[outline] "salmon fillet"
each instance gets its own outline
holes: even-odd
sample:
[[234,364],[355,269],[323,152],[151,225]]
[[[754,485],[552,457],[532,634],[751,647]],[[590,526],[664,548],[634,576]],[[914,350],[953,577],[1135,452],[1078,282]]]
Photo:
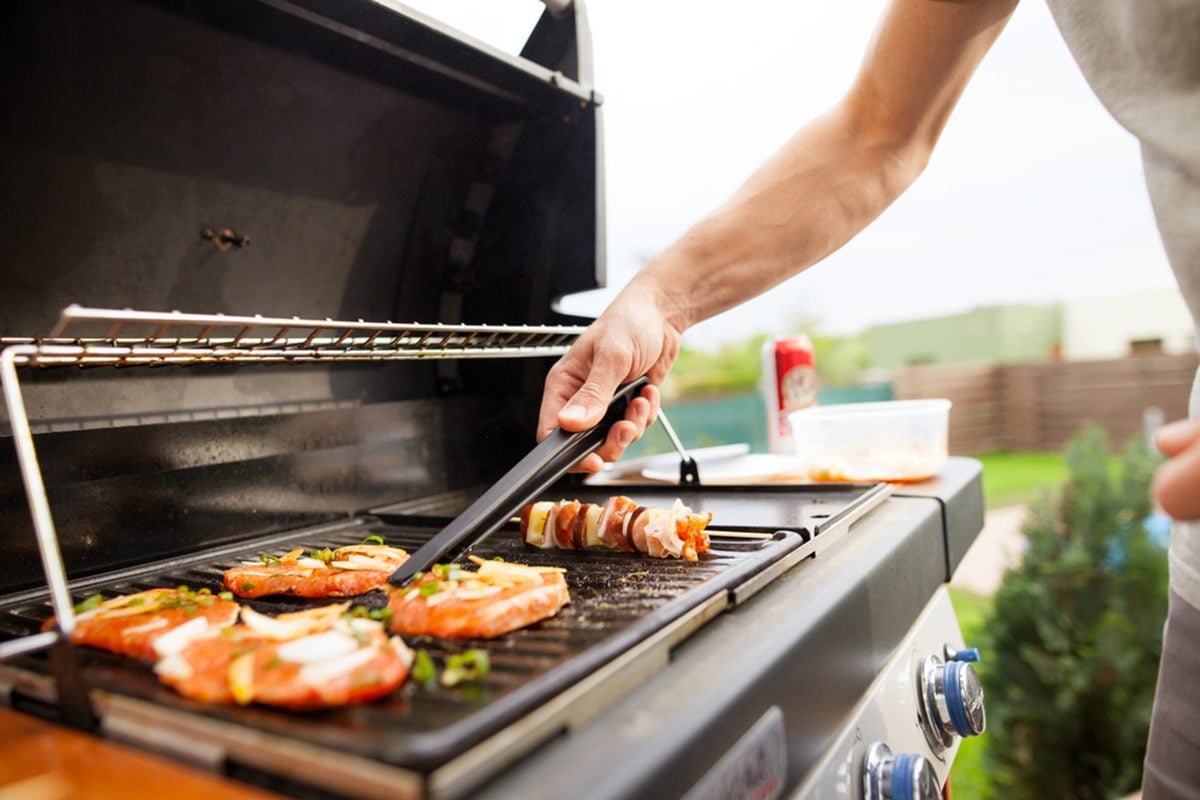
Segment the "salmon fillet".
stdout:
[[185,696],[200,702],[243,705],[255,703],[299,711],[304,711],[370,702],[391,693],[406,680],[413,657],[399,637],[389,637],[380,621],[345,614],[346,604],[269,617],[245,608],[242,613],[243,624],[228,628],[218,637],[195,642],[182,651],[159,662],[154,668],[161,681]]
[[409,587],[392,591],[388,606],[392,615],[391,631],[406,635],[426,635],[449,638],[493,638],[552,616],[571,600],[562,569],[483,560],[472,556],[478,570],[467,570],[454,565],[437,565],[429,573],[420,573]]
[[226,589],[239,597],[254,598],[272,595],[286,595],[309,598],[329,598],[350,597],[368,592],[384,584],[393,571],[409,557],[403,549],[381,545],[362,544],[328,550],[304,552],[301,548],[279,557],[264,554],[260,560],[229,569],[224,573],[223,582]]
[[[164,648],[168,650],[199,638],[214,635],[221,629],[236,622],[239,606],[228,594],[214,595],[207,589],[192,590],[182,586],[175,589],[155,589],[103,600],[97,595],[80,605],[71,639],[74,643],[106,650],[145,661],[154,661]],[[52,616],[43,627],[52,627],[55,621]]]

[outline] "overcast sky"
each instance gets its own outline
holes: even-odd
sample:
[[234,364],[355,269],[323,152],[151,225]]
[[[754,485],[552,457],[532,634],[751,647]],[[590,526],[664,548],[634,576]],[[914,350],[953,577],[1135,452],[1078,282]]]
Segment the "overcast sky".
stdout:
[[[953,116],[926,171],[911,189],[861,235],[824,261],[766,295],[689,330],[684,343],[705,348],[760,332],[785,333],[800,320],[815,320],[821,332],[850,334],[875,324],[949,314],[984,305],[1101,296],[1174,286],[1153,221],[1135,140],[1109,117],[1081,77],[1042,0],[1025,0],[980,68]],[[565,300],[567,310],[596,314],[646,259],[675,240],[690,224],[725,200],[750,173],[804,123],[830,106],[849,85],[884,4],[883,0],[767,0],[737,4],[686,0],[592,0],[587,6],[592,28],[597,89],[604,95],[609,289]],[[542,8],[536,0],[418,0],[409,4],[510,52],[517,50]]]

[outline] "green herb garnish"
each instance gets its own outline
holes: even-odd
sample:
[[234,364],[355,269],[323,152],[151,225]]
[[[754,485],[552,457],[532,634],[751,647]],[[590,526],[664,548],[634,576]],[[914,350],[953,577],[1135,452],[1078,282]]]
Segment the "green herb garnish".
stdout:
[[278,564],[281,560],[280,556],[265,552],[259,553],[259,559],[263,564],[270,565]]
[[242,591],[248,591],[252,590],[256,588],[256,584],[252,582],[243,582],[240,587]]
[[311,558],[321,561],[328,564],[334,559],[333,551],[329,548],[325,548],[320,550],[311,550],[309,554]]
[[430,581],[419,586],[419,597],[428,597],[437,593],[440,589],[440,585],[438,581]]
[[453,654],[447,658],[446,666],[441,675],[440,682],[443,686],[452,687],[464,682],[480,680],[487,676],[490,671],[490,662],[486,651],[478,648],[472,648],[461,653]]
[[430,683],[436,676],[436,669],[432,659],[427,651],[423,648],[417,650],[414,659],[410,672],[411,677],[419,683]]
[[79,614],[96,609],[103,603],[103,597],[99,594],[94,594],[74,606],[74,613]]
[[378,535],[371,535],[362,540],[362,545],[384,545],[385,543],[383,538]]
[[434,564],[431,571],[442,580],[461,580],[461,569],[459,565],[455,564]]
[[506,560],[502,557],[500,556],[497,556],[493,557],[492,561],[499,562],[503,562]]
[[393,615],[390,608],[385,607],[372,610],[367,614],[369,618],[379,621],[384,624],[385,627],[389,626]]
[[229,601],[233,600],[233,593],[228,591],[221,591],[217,596],[220,600]]

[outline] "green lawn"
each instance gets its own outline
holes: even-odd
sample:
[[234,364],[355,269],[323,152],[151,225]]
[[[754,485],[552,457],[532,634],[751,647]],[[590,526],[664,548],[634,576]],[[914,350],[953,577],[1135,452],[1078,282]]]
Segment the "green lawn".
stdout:
[[[987,745],[987,732],[980,736],[966,739],[962,743],[952,766],[951,775],[952,786],[956,797],[977,799],[986,797],[989,783],[983,764],[984,752]],[[949,592],[967,646],[975,646],[980,640],[984,624],[991,607],[991,599],[960,590],[951,588]],[[982,657],[988,658],[986,651]]]
[[[991,509],[1015,505],[1029,505],[1043,493],[1058,489],[1068,476],[1065,461],[1061,453],[998,451],[975,456],[983,463],[983,484],[986,508]],[[986,731],[982,736],[965,739],[961,745],[951,770],[953,790],[958,798],[987,798],[989,782],[984,766],[984,755],[989,741]],[[991,610],[992,599],[950,588],[950,595],[966,643],[971,647],[981,641],[984,624]]]
[[1059,487],[1067,476],[1066,463],[1061,453],[997,451],[975,456],[983,463],[983,481],[986,507],[990,509],[1013,505],[1028,505],[1042,493]]

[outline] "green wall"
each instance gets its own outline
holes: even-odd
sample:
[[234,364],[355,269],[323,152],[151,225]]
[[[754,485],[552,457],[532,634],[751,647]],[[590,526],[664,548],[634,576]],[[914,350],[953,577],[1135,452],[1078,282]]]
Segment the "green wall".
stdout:
[[915,364],[1009,363],[1047,361],[1061,341],[1061,311],[1059,305],[1016,305],[980,308],[958,315],[871,327],[863,335],[869,351],[869,363],[872,368],[893,369]]

